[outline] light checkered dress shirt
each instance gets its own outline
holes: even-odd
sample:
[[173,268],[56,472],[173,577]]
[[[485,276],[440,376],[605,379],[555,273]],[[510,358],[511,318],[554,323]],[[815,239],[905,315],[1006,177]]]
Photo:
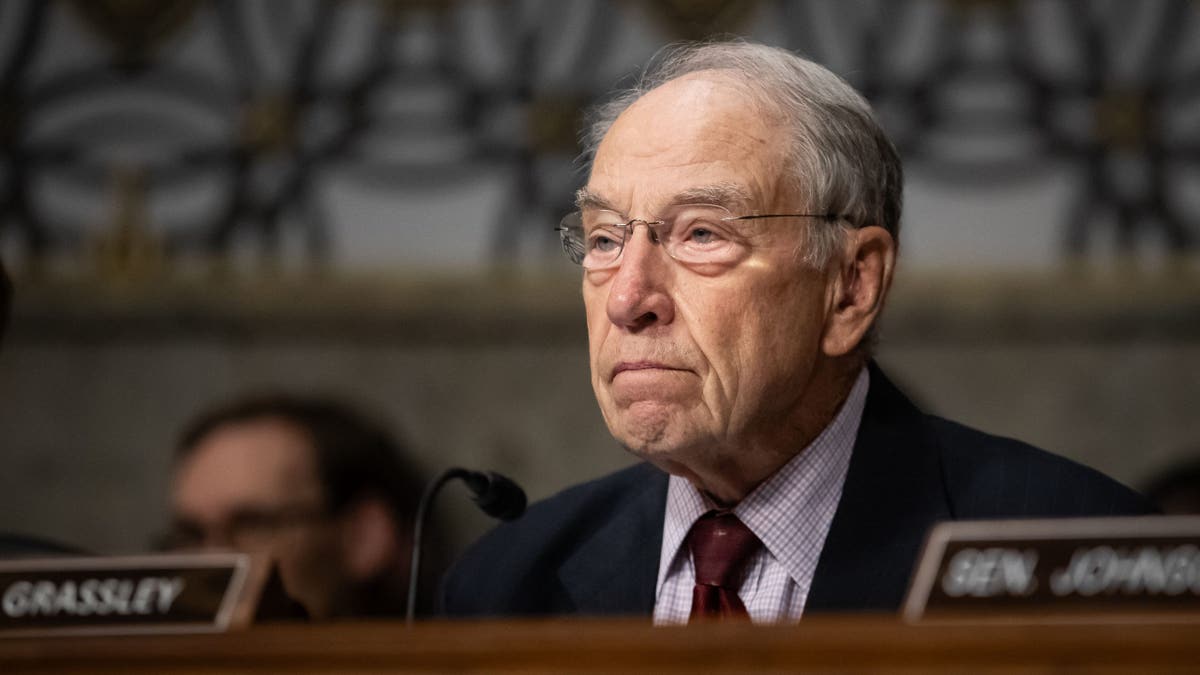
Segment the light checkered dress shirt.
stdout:
[[[796,622],[801,618],[822,547],[838,504],[866,398],[869,378],[865,368],[858,376],[847,399],[831,423],[802,451],[734,507],[733,511],[765,545],[749,561],[738,593],[754,623]],[[655,625],[686,624],[689,618],[695,577],[693,563],[684,539],[695,521],[714,507],[687,479],[671,475],[669,482],[654,614]]]

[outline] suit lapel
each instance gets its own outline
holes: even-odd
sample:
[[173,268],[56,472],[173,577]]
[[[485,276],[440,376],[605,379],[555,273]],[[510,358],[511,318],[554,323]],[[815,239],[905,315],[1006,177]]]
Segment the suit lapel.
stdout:
[[649,615],[653,612],[667,490],[667,475],[646,464],[646,475],[641,481],[642,487],[633,499],[614,506],[614,513],[593,531],[563,564],[558,577],[577,613],[592,615]]
[[950,517],[938,448],[925,430],[922,413],[871,363],[869,393],[839,505],[821,554],[806,605],[806,611],[899,608],[914,562],[930,524]]

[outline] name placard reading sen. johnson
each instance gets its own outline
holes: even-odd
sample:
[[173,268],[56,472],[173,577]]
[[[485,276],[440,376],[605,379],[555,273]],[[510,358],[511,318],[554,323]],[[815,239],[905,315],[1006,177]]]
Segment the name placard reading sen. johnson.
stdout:
[[207,553],[109,557],[71,557],[0,561],[0,637],[23,637],[43,635],[122,634],[221,632],[248,622],[256,599],[255,585],[261,585],[265,562],[239,553]]
[[907,621],[942,620],[1093,622],[1137,615],[1160,618],[1200,616],[1200,516],[946,522],[931,528],[904,605],[903,616]]

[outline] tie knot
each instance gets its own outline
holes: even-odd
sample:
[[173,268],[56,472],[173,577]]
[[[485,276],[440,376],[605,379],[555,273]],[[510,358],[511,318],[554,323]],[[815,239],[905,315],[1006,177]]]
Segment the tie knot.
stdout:
[[721,587],[736,590],[743,568],[751,556],[761,544],[752,531],[731,512],[720,512],[714,511],[703,516],[694,524],[688,534],[687,541],[692,554],[695,568],[696,584]]

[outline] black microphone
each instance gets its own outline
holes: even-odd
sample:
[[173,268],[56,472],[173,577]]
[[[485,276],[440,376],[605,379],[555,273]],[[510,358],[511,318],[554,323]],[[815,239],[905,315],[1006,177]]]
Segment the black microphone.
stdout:
[[423,532],[428,510],[435,496],[446,483],[454,479],[462,479],[472,493],[472,499],[487,515],[506,521],[518,518],[525,510],[527,499],[524,490],[512,480],[496,472],[480,472],[458,467],[454,467],[445,471],[427,487],[418,505],[413,534],[413,545],[409,576],[409,587],[407,600],[406,623],[410,625],[414,621],[418,586]]
[[516,519],[522,515],[526,507],[526,496],[522,488],[509,478],[495,472],[478,472],[459,470],[464,472],[461,477],[473,494],[472,498],[481,509],[490,516],[505,521]]

